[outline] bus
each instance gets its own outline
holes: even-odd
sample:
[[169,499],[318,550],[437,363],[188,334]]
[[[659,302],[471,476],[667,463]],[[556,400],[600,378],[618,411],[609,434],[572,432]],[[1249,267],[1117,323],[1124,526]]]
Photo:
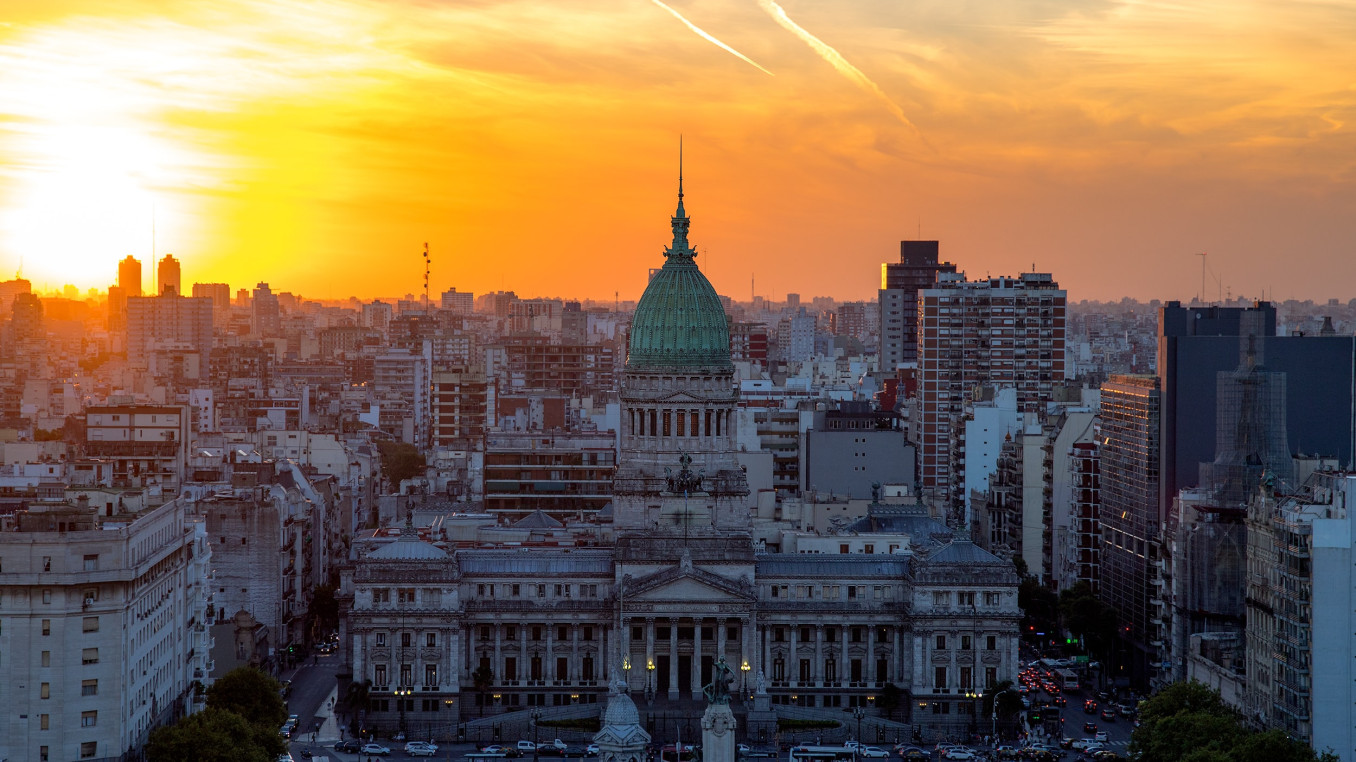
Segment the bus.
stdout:
[[700,756],[694,746],[689,744],[682,744],[681,755],[676,744],[670,744],[662,747],[660,753],[660,759],[664,762],[699,762]]
[[789,762],[849,762],[855,759],[854,749],[844,746],[823,746],[801,745],[790,748]]
[[1078,691],[1080,688],[1078,677],[1072,670],[1066,669],[1056,669],[1054,677],[1055,680],[1065,692],[1074,691]]

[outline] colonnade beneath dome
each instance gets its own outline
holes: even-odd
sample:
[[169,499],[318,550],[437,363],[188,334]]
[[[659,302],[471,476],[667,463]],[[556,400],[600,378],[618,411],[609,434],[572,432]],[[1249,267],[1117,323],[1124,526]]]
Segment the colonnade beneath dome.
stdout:
[[629,434],[636,437],[685,438],[695,438],[699,440],[729,437],[733,411],[728,409],[694,408],[645,407],[628,409]]

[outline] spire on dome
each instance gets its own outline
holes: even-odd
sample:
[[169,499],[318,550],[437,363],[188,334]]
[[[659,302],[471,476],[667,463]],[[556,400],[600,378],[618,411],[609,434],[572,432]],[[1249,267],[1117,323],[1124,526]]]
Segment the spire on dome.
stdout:
[[673,242],[665,253],[670,261],[680,260],[689,262],[696,256],[696,252],[688,245],[687,236],[690,221],[685,211],[684,202],[682,164],[683,160],[682,149],[682,140],[680,135],[680,151],[678,197],[678,204],[675,215],[672,219]]

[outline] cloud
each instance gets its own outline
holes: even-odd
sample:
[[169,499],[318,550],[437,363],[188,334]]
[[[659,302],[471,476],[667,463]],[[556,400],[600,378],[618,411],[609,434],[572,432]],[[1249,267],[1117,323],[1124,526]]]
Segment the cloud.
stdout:
[[773,76],[772,72],[768,70],[743,54],[698,27],[673,8],[658,0],[651,0],[657,5],[670,13],[679,20],[696,34],[767,74]]

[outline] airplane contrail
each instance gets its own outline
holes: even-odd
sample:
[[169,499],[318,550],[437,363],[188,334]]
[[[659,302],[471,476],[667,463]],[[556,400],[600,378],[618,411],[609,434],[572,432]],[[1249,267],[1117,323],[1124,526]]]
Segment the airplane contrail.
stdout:
[[691,30],[698,35],[767,74],[771,76],[775,76],[769,71],[749,58],[695,25],[673,8],[658,0],[651,0],[657,5],[667,11],[679,20]]
[[758,4],[780,25],[801,39],[838,71],[846,77],[881,100],[893,115],[923,140],[922,132],[909,120],[901,108],[882,91],[880,87],[843,57],[838,51],[791,20],[782,7],[774,0],[758,0]]

